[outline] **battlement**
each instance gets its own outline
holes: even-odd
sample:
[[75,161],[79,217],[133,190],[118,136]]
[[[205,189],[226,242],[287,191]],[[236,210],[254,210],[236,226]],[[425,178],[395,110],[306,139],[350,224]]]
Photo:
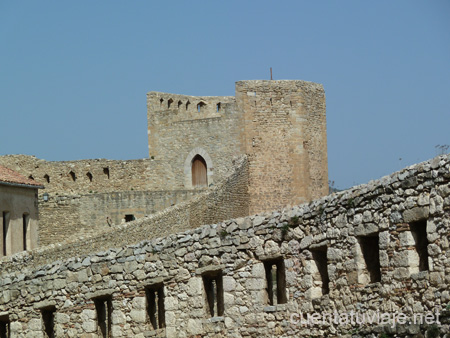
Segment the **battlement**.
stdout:
[[149,119],[159,119],[163,117],[159,115],[152,116],[159,113],[163,113],[173,119],[178,120],[190,120],[216,117],[220,117],[227,113],[233,112],[236,98],[228,96],[192,96],[175,94],[158,92],[152,92],[147,93],[147,101],[148,115]]

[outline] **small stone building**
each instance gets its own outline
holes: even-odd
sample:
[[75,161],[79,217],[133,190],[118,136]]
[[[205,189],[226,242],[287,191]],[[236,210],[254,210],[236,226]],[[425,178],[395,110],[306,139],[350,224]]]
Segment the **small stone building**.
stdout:
[[0,210],[2,217],[2,225],[0,228],[1,237],[0,248],[0,257],[10,255],[22,251],[33,249],[38,246],[38,189],[44,187],[32,179],[27,178],[12,170],[0,165]]

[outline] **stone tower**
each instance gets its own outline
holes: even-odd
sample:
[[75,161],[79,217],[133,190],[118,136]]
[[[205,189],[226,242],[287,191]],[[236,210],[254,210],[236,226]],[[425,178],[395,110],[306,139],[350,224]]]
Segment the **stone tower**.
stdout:
[[249,180],[248,193],[250,214],[279,208],[290,205],[303,203],[327,194],[328,184],[325,94],[322,85],[310,82],[285,80],[275,81],[240,81],[236,83],[236,97],[199,97],[153,92],[147,93],[149,156],[165,162],[168,170],[173,174],[172,188],[183,189],[193,189],[192,169],[194,161],[199,158],[204,159],[209,187],[223,178],[236,155],[247,154],[249,159]]

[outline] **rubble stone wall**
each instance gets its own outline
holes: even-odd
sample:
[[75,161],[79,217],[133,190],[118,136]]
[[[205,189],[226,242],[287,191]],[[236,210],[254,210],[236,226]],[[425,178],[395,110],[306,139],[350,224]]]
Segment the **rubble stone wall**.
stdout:
[[[179,219],[188,219],[187,207],[179,205],[151,217],[129,223],[111,231],[76,242],[3,258],[0,262],[0,319],[8,321],[14,337],[43,337],[44,326],[43,311],[54,311],[54,329],[57,337],[99,337],[99,302],[107,302],[111,317],[107,324],[113,337],[368,337],[391,336],[412,337],[426,330],[426,326],[412,324],[360,325],[350,322],[320,324],[300,326],[300,314],[368,312],[403,313],[408,315],[440,312],[442,323],[429,329],[449,334],[448,307],[450,300],[450,258],[449,241],[450,219],[450,155],[412,166],[384,178],[289,209],[229,220],[188,230],[180,226]],[[154,303],[149,295],[155,290],[162,290],[158,309],[164,306],[164,327],[155,329],[150,322],[154,316]],[[273,265],[281,278],[272,279]],[[180,232],[159,236],[178,227]],[[280,304],[271,304],[270,298],[280,300]],[[275,289],[276,297],[267,291]],[[210,301],[215,305],[211,315]]]
[[137,219],[150,215],[181,202],[186,201],[206,190],[204,189],[190,190],[146,191],[126,191],[110,193],[79,195],[51,195],[46,202],[40,197],[40,210],[39,245],[44,246],[57,243],[76,238],[81,234],[85,236],[94,234],[125,222],[126,214]]

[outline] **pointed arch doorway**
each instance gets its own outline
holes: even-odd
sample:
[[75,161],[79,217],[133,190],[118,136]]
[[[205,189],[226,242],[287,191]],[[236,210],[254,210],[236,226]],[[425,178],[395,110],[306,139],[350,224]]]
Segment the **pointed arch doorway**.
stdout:
[[192,163],[192,185],[194,188],[197,187],[207,187],[208,185],[207,174],[207,166],[206,162],[202,156],[201,155],[197,155],[193,158]]

